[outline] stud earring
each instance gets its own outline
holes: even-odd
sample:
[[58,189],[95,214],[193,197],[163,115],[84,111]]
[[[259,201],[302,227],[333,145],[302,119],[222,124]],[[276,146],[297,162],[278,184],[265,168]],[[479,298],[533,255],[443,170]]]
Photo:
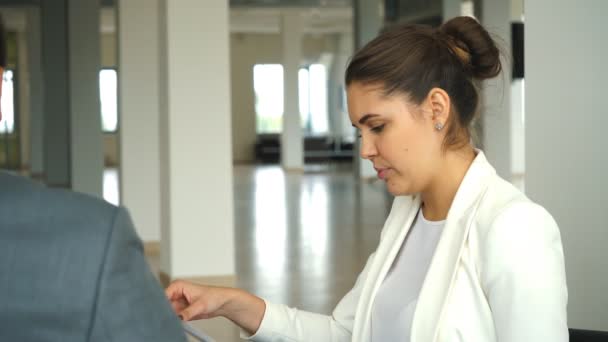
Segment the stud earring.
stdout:
[[436,126],[434,126],[437,131],[441,131],[443,129],[444,125],[441,123],[439,122],[434,125]]

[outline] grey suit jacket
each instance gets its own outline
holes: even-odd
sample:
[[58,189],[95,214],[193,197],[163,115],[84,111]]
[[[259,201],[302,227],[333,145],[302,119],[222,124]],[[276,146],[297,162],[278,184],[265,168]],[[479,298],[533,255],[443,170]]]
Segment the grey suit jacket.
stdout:
[[159,284],[151,273],[144,257],[142,245],[126,210],[87,196],[66,191],[47,189],[23,178],[0,172],[0,341],[14,342],[39,341],[78,341],[186,341],[179,321],[172,311]]

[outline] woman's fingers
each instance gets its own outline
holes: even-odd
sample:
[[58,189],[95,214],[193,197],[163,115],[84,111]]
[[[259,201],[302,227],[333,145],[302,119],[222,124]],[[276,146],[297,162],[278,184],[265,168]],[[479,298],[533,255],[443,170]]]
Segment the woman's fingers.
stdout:
[[169,300],[174,311],[182,320],[187,321],[215,317],[218,310],[226,300],[224,291],[220,288],[211,287],[182,281],[174,281],[166,288],[165,292],[166,296]]
[[204,300],[199,300],[192,303],[187,307],[178,313],[182,320],[187,321],[195,320],[207,316],[207,306]]
[[178,299],[170,302],[172,307],[172,308],[176,314],[178,314],[184,309],[187,307],[188,307],[188,302],[184,299]]
[[174,312],[182,319],[183,319],[182,311],[189,306],[193,296],[187,293],[188,289],[192,290],[193,285],[183,281],[178,280],[171,283],[165,290],[165,294],[169,301],[171,305]]
[[184,287],[186,283],[182,281],[173,281],[165,290],[165,294],[167,298],[171,301],[179,299],[184,297]]

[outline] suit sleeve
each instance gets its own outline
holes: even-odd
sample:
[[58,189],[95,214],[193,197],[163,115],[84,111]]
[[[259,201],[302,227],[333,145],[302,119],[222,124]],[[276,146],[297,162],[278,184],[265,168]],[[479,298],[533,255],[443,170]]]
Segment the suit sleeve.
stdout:
[[186,341],[185,337],[178,319],[174,314],[159,284],[150,271],[144,256],[142,244],[135,231],[130,218],[125,209],[119,208],[116,212],[106,246],[102,269],[99,279],[96,300],[92,322],[90,341]]
[[498,341],[505,342],[534,341],[545,341],[564,342],[568,341],[567,313],[567,290],[563,250],[558,226],[549,213],[540,206],[530,203],[518,203],[504,210],[494,221],[489,232],[485,246],[485,261],[481,270],[481,278],[493,315]]

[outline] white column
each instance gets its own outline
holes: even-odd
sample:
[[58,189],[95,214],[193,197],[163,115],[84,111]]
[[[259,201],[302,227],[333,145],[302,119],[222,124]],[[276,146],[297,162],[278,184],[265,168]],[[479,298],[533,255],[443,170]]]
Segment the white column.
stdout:
[[354,0],[354,19],[355,48],[359,49],[377,36],[381,29],[384,21],[383,14],[383,2],[380,0]]
[[44,126],[45,170],[47,182],[53,186],[69,187],[73,190],[102,198],[103,166],[103,154],[99,94],[99,71],[100,67],[99,0],[49,0],[41,2],[42,13],[43,63],[45,90],[45,113]]
[[339,93],[339,89],[345,91],[344,84],[345,73],[349,60],[353,53],[353,45],[354,41],[352,33],[340,33],[337,38],[337,44],[334,62],[333,65],[332,76],[335,80],[335,84],[339,86],[334,89],[335,94],[334,109],[333,109],[336,113],[335,131],[334,133],[339,141],[348,140],[346,141],[351,141],[355,138],[355,133],[348,116],[346,105],[345,93],[341,94]]
[[70,72],[69,85],[69,103],[71,115],[70,125],[71,137],[70,149],[71,159],[71,181],[73,190],[101,197],[103,193],[103,144],[101,127],[99,88],[100,52],[100,4],[98,0],[68,0],[69,51],[69,68]]
[[283,124],[283,131],[281,135],[281,160],[283,167],[287,170],[302,170],[304,162],[304,151],[302,130],[299,110],[298,83],[298,75],[302,53],[302,32],[303,20],[301,14],[297,11],[285,10],[281,17],[283,62],[284,74],[284,101]]
[[[511,110],[510,106],[511,74],[510,58],[504,55],[501,59],[503,71],[498,77],[484,82],[482,93],[481,117],[483,128],[482,138],[483,148],[489,160],[496,169],[499,175],[510,182],[512,177],[511,156]],[[498,42],[501,49],[510,55],[511,48],[510,37],[511,2],[504,0],[484,0],[482,6],[482,24],[493,34],[501,38]]]
[[[355,28],[354,27],[355,38],[355,50],[361,49],[366,44],[377,36],[381,29],[383,24],[382,9],[382,3],[378,0],[354,0]],[[354,157],[355,165],[355,175],[362,179],[368,179],[376,177],[376,173],[371,162],[361,159],[360,154],[360,139],[355,142],[355,153]]]
[[43,110],[44,96],[41,53],[41,35],[40,10],[37,8],[27,8],[27,36],[29,76],[28,82],[29,88],[30,134],[29,138],[30,156],[30,174],[36,178],[42,178],[44,171],[43,147],[44,125],[44,119]]
[[160,83],[161,207],[161,271],[171,278],[207,276],[234,275],[233,207],[230,89],[230,74],[228,0],[160,0]]
[[335,48],[332,52],[332,62],[328,69],[328,96],[329,132],[330,136],[337,142],[341,141],[341,128],[345,119],[342,115],[341,108],[341,96],[339,92],[343,84],[344,76],[343,67],[340,54],[340,46],[341,34],[336,34],[332,37]]
[[340,135],[341,122],[344,119],[339,111],[340,104],[339,103],[340,97],[338,91],[340,86],[343,82],[343,77],[340,76],[341,66],[338,66],[338,60],[339,36],[335,35],[332,40],[336,47],[336,49],[328,53],[322,53],[318,62],[326,66],[327,74],[327,97],[328,119],[328,134],[334,141],[339,141]]
[[129,209],[139,234],[143,241],[148,242],[160,241],[160,184],[159,103],[156,99],[159,95],[159,12],[158,0],[120,0],[118,4],[118,19],[119,111],[121,203]]
[[43,134],[45,182],[50,186],[65,187],[71,187],[70,167],[71,161],[69,150],[70,140],[70,124],[68,79],[69,75],[67,33],[68,29],[66,12],[67,0],[49,0],[41,3],[42,37],[42,64],[44,72],[44,105]]
[[29,77],[30,69],[29,56],[27,40],[27,33],[22,31],[16,32],[17,38],[17,70],[20,70],[17,74],[18,95],[18,99],[20,126],[19,142],[20,150],[20,168],[29,167],[31,158],[30,153],[31,119],[30,104],[29,83],[30,75]]
[[608,214],[606,197],[608,193],[608,155],[606,151],[606,131],[608,124],[606,105],[608,46],[605,35],[607,26],[605,16],[608,11],[608,3],[604,0],[589,0],[584,3],[563,0],[525,1],[525,54],[526,148],[526,189],[529,196],[544,205],[554,216],[560,227],[564,249],[569,292],[568,323],[571,328],[608,331],[608,275],[606,268],[608,257]]

